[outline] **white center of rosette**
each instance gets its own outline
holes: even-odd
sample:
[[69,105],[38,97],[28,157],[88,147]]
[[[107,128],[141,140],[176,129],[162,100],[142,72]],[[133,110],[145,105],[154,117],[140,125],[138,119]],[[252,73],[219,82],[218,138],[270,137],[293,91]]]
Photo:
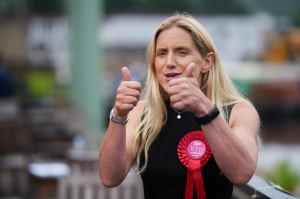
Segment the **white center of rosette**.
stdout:
[[206,146],[202,141],[198,140],[195,140],[193,141],[188,145],[187,150],[189,156],[193,159],[199,159],[204,155],[206,150]]

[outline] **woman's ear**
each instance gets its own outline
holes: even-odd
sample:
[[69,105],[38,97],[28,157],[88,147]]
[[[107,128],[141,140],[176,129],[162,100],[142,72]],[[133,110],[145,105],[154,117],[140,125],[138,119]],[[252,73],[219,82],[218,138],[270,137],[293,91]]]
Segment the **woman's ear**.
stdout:
[[204,59],[204,62],[201,68],[201,73],[207,73],[211,68],[213,66],[215,57],[213,52],[209,52]]

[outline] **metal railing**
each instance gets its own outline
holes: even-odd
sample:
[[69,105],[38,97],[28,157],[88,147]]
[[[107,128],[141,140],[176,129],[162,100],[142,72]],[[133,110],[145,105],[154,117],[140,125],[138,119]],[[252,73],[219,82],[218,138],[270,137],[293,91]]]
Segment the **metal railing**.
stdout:
[[289,193],[284,190],[278,186],[271,183],[258,176],[253,176],[251,180],[245,185],[240,186],[234,188],[233,199],[296,199],[296,197]]

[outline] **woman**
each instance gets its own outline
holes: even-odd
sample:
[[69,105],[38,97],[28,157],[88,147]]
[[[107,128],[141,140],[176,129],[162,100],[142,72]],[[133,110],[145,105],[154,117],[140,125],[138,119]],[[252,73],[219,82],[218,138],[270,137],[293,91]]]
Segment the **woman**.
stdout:
[[123,80],[118,88],[109,126],[103,140],[99,157],[100,161],[100,176],[104,185],[111,187],[120,184],[132,166],[136,164],[140,170],[146,199],[167,198],[187,199],[192,198],[231,198],[233,184],[244,184],[251,178],[256,168],[258,152],[257,134],[259,127],[259,117],[253,105],[239,94],[225,73],[220,62],[217,51],[212,40],[204,27],[191,16],[183,15],[174,15],[162,22],[156,31],[148,49],[148,74],[143,99],[139,99],[141,91],[141,84],[131,79],[130,72],[127,67],[122,67]]

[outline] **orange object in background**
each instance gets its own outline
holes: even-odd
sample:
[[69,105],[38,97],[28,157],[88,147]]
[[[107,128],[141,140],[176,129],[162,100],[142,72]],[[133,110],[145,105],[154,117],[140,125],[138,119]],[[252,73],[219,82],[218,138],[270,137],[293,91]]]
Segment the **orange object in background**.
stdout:
[[292,61],[300,61],[300,28],[299,28],[291,31],[288,36],[288,44],[289,54]]
[[274,33],[269,33],[271,34],[267,36],[267,44],[268,46],[262,56],[263,61],[264,61],[272,63],[281,64],[287,62],[300,61],[300,29],[291,29],[286,32],[277,35]]

